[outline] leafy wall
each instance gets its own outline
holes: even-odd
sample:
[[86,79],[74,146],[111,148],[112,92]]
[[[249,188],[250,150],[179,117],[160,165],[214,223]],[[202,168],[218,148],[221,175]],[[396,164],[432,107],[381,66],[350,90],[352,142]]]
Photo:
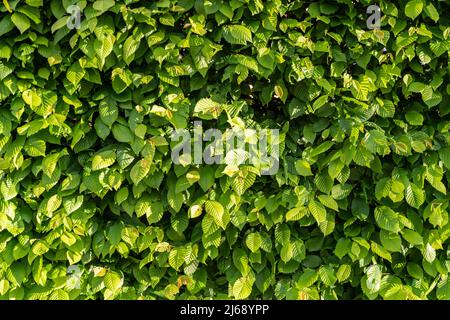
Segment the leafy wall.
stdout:
[[[450,162],[449,1],[420,0],[352,0],[305,1],[259,0],[180,0],[142,1],[2,0],[0,14],[0,299],[152,299],[157,298],[376,299],[450,299],[450,269],[448,195]],[[280,164],[276,175],[263,175],[251,165],[240,166],[238,170],[227,170],[225,165],[173,165],[171,155],[174,145],[169,136],[174,129],[192,129],[194,120],[202,120],[203,127],[224,130],[235,126],[280,129]],[[374,3],[381,7],[381,27],[369,29],[367,8]]]

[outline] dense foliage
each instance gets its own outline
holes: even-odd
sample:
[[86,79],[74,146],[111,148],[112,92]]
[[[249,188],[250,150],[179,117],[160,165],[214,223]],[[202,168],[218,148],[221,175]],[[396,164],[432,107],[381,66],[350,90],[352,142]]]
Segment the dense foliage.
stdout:
[[[449,2],[425,0],[380,0],[381,24],[379,30],[367,27],[369,0],[288,1],[284,0],[169,0],[151,1],[129,0],[2,0],[0,7],[0,299],[144,299],[167,298],[366,299],[450,299],[449,203],[450,129],[450,41]],[[276,175],[263,175],[252,165],[242,165],[238,169],[220,165],[173,164],[171,131],[181,128],[193,129],[193,120],[202,120],[204,128],[271,128],[280,129],[280,165]],[[80,25],[76,27],[77,13],[72,4],[80,8]]]

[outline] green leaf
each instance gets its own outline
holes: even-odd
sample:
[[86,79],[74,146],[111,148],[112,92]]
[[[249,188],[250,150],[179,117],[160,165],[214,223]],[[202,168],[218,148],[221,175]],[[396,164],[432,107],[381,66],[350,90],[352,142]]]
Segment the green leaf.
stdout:
[[428,3],[425,8],[425,11],[428,16],[433,20],[436,22],[438,22],[440,17],[438,12],[436,8],[432,3]]
[[194,111],[194,116],[206,120],[217,119],[221,113],[223,109],[221,105],[218,103],[209,98],[203,98],[198,101],[195,106]]
[[335,216],[332,214],[328,212],[326,214],[326,219],[320,223],[319,222],[319,227],[324,236],[330,235],[334,230],[335,226]]
[[422,236],[418,233],[412,230],[405,229],[403,230],[402,231],[402,235],[406,241],[407,240],[410,243],[414,245],[419,245],[423,244],[423,240]]
[[389,178],[382,178],[376,183],[375,190],[375,196],[378,200],[382,200],[381,199],[388,196],[389,192],[391,189],[391,179]]
[[62,289],[57,289],[51,293],[50,298],[52,300],[69,300],[70,298],[68,293]]
[[262,242],[262,238],[261,238],[260,234],[255,232],[256,233],[251,233],[247,235],[245,242],[247,247],[253,252],[257,252],[261,246]]
[[434,248],[432,247],[430,243],[427,243],[424,248],[423,253],[424,258],[427,262],[431,263],[435,260],[436,256],[436,252]]
[[295,162],[295,166],[297,173],[303,176],[309,176],[313,175],[311,171],[311,169],[310,165],[307,161],[300,159]]
[[282,81],[280,81],[274,86],[274,90],[276,97],[277,97],[284,103],[285,103],[288,96],[288,91],[286,87]]
[[81,66],[78,62],[73,64],[72,64],[67,71],[66,76],[67,80],[75,86],[78,86],[79,82],[80,83],[84,76],[86,72]]
[[438,154],[439,152],[439,157],[447,169],[450,169],[450,147],[444,147],[446,148],[439,149]]
[[12,10],[9,4],[8,0],[3,0],[3,3],[6,8],[8,12],[12,13]]
[[342,238],[340,238],[337,242],[336,247],[334,251],[335,255],[340,259],[342,259],[345,255],[349,253],[351,248],[352,243],[350,239]]
[[43,117],[43,118],[47,118],[54,110],[54,108],[57,102],[57,95],[52,91],[43,91],[41,94],[41,99],[42,103],[36,106],[32,104],[31,109],[37,114]]
[[115,139],[120,142],[129,143],[133,141],[134,140],[134,136],[130,129],[124,125],[118,124],[117,123],[113,125],[112,130]]
[[318,198],[321,203],[325,206],[336,211],[339,211],[339,208],[337,202],[331,196],[327,195],[319,195]]
[[225,229],[229,221],[229,216],[228,214],[223,207],[222,204],[217,201],[209,200],[208,199],[205,203],[205,209],[207,213],[213,217],[216,224],[220,226],[224,229]]
[[123,46],[123,56],[125,63],[129,65],[134,59],[135,53],[137,50],[140,44],[140,40],[133,36],[129,36],[131,37],[128,37]]
[[330,141],[325,141],[317,147],[312,150],[310,156],[313,157],[317,156],[325,152],[331,148],[334,144],[334,142]]
[[176,193],[174,187],[173,189],[169,189],[169,191],[167,194],[167,200],[171,208],[175,210],[176,212],[180,211],[181,207],[183,204],[184,199],[181,193]]
[[251,294],[254,281],[248,277],[241,277],[233,284],[232,291],[234,297],[239,300],[248,298]]
[[104,100],[100,103],[99,107],[99,111],[100,117],[103,123],[107,125],[109,127],[111,127],[114,122],[118,119],[118,108],[114,100]]
[[326,221],[327,219],[327,214],[326,210],[322,204],[321,203],[314,200],[310,200],[309,205],[308,203],[308,208],[310,212],[318,224],[319,224]]
[[131,168],[130,175],[132,182],[136,185],[146,177],[150,170],[151,163],[146,159],[141,159]]
[[350,276],[352,270],[350,265],[346,264],[341,264],[336,273],[337,280],[341,283],[347,280]]
[[2,279],[1,281],[0,279],[0,295],[5,295],[8,291],[10,286],[8,281],[6,279]]
[[105,287],[114,292],[118,291],[122,286],[123,282],[123,280],[120,274],[116,272],[112,271],[108,271],[105,275],[103,280]]
[[398,216],[399,215],[390,208],[385,206],[380,206],[382,207],[377,207],[375,210],[375,214],[374,214],[376,222],[379,227],[383,229],[391,232],[398,233],[400,230],[400,226]]
[[317,271],[315,270],[309,269],[305,269],[301,274],[296,283],[296,285],[300,288],[307,288],[313,285],[317,280],[319,276]]
[[123,228],[123,224],[121,222],[117,222],[109,226],[107,237],[108,239],[111,243],[114,246],[118,245],[121,239],[121,233]]
[[286,221],[297,221],[299,220],[308,214],[308,212],[306,208],[304,207],[295,207],[291,209],[286,213]]
[[390,253],[382,246],[376,243],[377,242],[372,242],[371,244],[371,248],[372,252],[384,259],[390,261],[388,262],[392,262],[392,257]]
[[93,157],[92,164],[92,170],[96,171],[97,170],[103,169],[108,167],[115,163],[116,158],[116,154],[115,151],[111,150],[106,150],[108,151],[103,151],[98,153]]
[[446,276],[439,282],[437,286],[436,295],[439,300],[450,300],[450,283],[448,277],[449,276]]
[[52,176],[55,171],[57,166],[57,162],[61,155],[58,153],[52,153],[54,154],[47,155],[42,161],[42,167],[43,173],[49,177],[53,177]]
[[387,232],[383,230],[380,233],[380,238],[382,246],[391,252],[401,252],[402,246],[401,247],[402,241],[399,235],[394,233]]
[[191,185],[191,184],[186,177],[181,177],[177,182],[175,186],[175,191],[176,193],[180,193],[188,189]]
[[239,195],[243,195],[247,189],[248,189],[252,186],[256,179],[256,175],[254,172],[247,170],[249,169],[244,168],[244,169],[239,170],[239,172],[233,176],[232,180],[231,185],[234,191]]
[[319,268],[318,274],[319,273],[320,280],[327,286],[333,286],[337,280],[337,278],[333,269],[331,266],[327,266],[323,265]]
[[100,70],[102,70],[108,56],[111,54],[115,40],[115,36],[111,34],[106,34],[101,40],[99,39],[95,39],[94,42],[94,47],[95,53],[99,60],[98,66]]
[[406,187],[405,191],[405,195],[407,203],[411,206],[417,209],[425,202],[425,192],[415,185],[411,183]]
[[231,44],[241,44],[245,45],[247,42],[251,42],[252,40],[252,34],[250,30],[246,27],[242,25],[228,25],[223,28],[223,35],[225,39],[225,40]]
[[118,94],[119,94],[125,91],[132,83],[132,74],[130,70],[125,70],[121,68],[115,68],[112,72],[112,86],[114,91]]
[[20,33],[24,33],[26,30],[30,28],[31,24],[31,23],[27,16],[19,12],[14,12],[11,16],[11,20],[15,26],[19,29]]
[[46,144],[44,140],[32,139],[28,139],[24,147],[24,149],[27,153],[29,156],[34,157],[45,156],[46,150]]
[[17,286],[20,286],[24,280],[26,275],[25,265],[19,262],[14,262],[10,267],[7,272],[7,277],[10,282]]
[[419,16],[423,9],[423,5],[424,5],[422,0],[409,0],[405,7],[405,12],[406,16],[414,20],[415,19]]
[[351,192],[353,187],[349,184],[339,184],[332,187],[332,197],[337,200],[341,200],[347,197]]
[[106,11],[115,5],[115,1],[113,0],[98,0],[93,3],[93,8],[96,10],[100,11],[100,13],[102,13]]
[[180,270],[178,269],[182,266],[186,259],[186,251],[184,248],[180,247],[178,248],[172,248],[169,254],[169,262],[170,266],[176,270]]
[[205,166],[200,169],[200,179],[198,182],[202,190],[206,192],[209,188],[213,186],[214,182],[214,171],[212,167],[209,166]]
[[32,89],[28,89],[22,93],[22,97],[26,104],[27,103],[30,107],[35,108],[42,104],[42,100],[40,96],[37,92],[37,91]]
[[405,116],[406,120],[412,125],[417,125],[419,126],[423,124],[424,119],[422,115],[419,112],[415,111],[410,111],[405,114]]

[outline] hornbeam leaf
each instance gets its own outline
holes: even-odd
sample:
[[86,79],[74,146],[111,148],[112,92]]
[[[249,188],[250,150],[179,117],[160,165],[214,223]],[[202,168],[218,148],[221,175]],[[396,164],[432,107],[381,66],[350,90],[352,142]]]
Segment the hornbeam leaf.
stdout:
[[310,212],[316,221],[319,225],[327,221],[327,213],[325,208],[321,203],[311,199],[308,205],[308,208]]
[[106,151],[103,151],[98,153],[93,157],[92,164],[92,170],[96,171],[97,170],[103,169],[108,167],[115,163],[116,158],[116,154],[114,150],[110,150]]
[[423,6],[424,4],[422,0],[409,0],[405,7],[405,12],[406,16],[414,20],[416,18],[419,16],[423,9]]
[[98,65],[99,69],[102,70],[105,63],[107,57],[111,54],[115,40],[115,36],[111,34],[106,34],[101,40],[99,39],[95,39],[94,42],[94,49],[97,56],[99,60]]
[[123,280],[120,274],[116,272],[112,271],[108,271],[104,277],[103,281],[106,287],[107,288],[112,291],[114,292],[118,290],[122,287],[123,281]]
[[375,220],[379,227],[383,229],[391,232],[398,233],[400,230],[400,226],[399,221],[398,214],[390,208],[385,206],[380,206],[382,207],[377,207],[375,210]]
[[251,294],[254,281],[247,276],[246,277],[242,277],[237,280],[233,285],[232,291],[235,298],[239,300],[248,298]]
[[150,168],[151,162],[146,159],[141,159],[131,168],[130,175],[132,182],[136,185],[146,177],[150,170]]
[[290,209],[286,214],[286,221],[295,221],[299,220],[305,216],[308,215],[308,211],[307,211],[306,207],[297,207]]
[[20,33],[23,34],[26,30],[30,28],[31,24],[31,23],[27,16],[19,12],[14,12],[11,16],[11,20],[15,26],[19,29]]
[[223,29],[223,35],[226,41],[230,43],[231,44],[245,44],[252,41],[252,34],[250,30],[246,27],[243,25],[228,25],[230,26],[225,26]]
[[230,219],[228,212],[223,208],[222,204],[217,201],[209,200],[208,199],[205,203],[205,209],[207,213],[213,217],[216,224],[220,226],[224,229],[225,229]]
[[204,120],[217,119],[222,111],[222,106],[218,103],[209,98],[203,98],[196,103],[194,111],[194,115]]
[[185,263],[186,257],[186,251],[184,248],[180,247],[178,248],[172,248],[169,254],[169,262],[170,266],[177,270]]
[[417,209],[424,203],[425,199],[425,192],[415,185],[411,183],[406,187],[405,192],[405,197],[408,204],[413,207]]
[[247,236],[245,242],[248,248],[253,252],[257,252],[261,246],[262,243],[262,239],[259,233],[252,233],[248,235]]
[[240,170],[233,176],[231,184],[234,191],[239,195],[243,195],[247,189],[249,189],[253,184],[256,179],[256,174],[253,172],[245,168],[244,168]]
[[93,3],[93,7],[94,9],[99,11],[102,13],[106,11],[115,5],[115,0],[98,0]]
[[133,61],[134,57],[134,55],[140,44],[140,40],[133,36],[130,36],[125,42],[123,46],[123,56],[125,63],[129,64]]
[[42,102],[42,100],[40,96],[36,90],[32,89],[27,89],[29,90],[24,91],[22,95],[23,100],[29,105],[34,108],[39,106]]

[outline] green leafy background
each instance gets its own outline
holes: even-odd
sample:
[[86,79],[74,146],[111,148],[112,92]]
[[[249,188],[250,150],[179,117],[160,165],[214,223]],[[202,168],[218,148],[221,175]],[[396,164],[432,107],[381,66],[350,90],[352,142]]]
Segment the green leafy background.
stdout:
[[[171,0],[151,1],[2,0],[0,7],[0,299],[178,299],[182,298],[347,299],[450,299],[450,269],[448,197],[450,161],[449,2],[425,0],[338,0],[316,1],[254,0]],[[228,171],[224,165],[172,164],[170,133],[177,128],[192,129],[194,120],[203,120],[204,128],[271,128],[280,130],[280,168],[274,176],[263,175],[250,164]],[[367,29],[368,5],[377,3],[383,14],[379,31]],[[68,9],[73,3],[82,9],[80,29],[67,28]]]

